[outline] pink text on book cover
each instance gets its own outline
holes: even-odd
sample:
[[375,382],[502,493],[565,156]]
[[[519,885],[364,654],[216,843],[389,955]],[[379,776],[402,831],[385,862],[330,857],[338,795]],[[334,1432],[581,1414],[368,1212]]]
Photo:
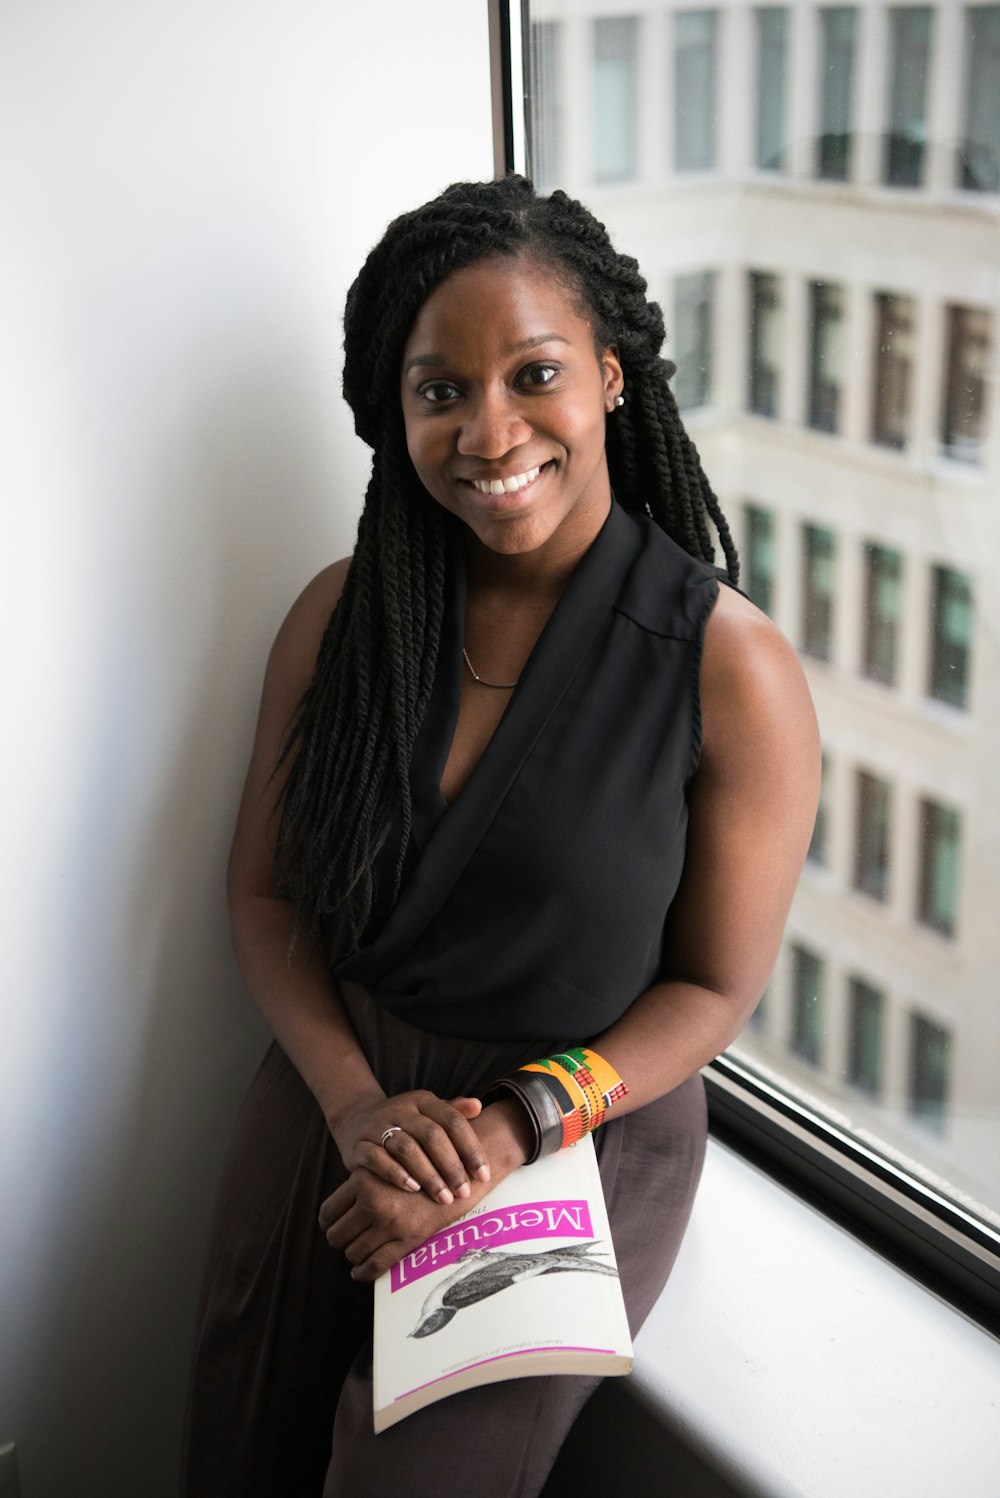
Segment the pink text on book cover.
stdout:
[[393,1293],[435,1271],[455,1262],[470,1250],[487,1247],[498,1247],[533,1239],[560,1238],[593,1238],[593,1231],[588,1203],[583,1199],[532,1202],[498,1209],[457,1223],[451,1228],[431,1237],[391,1268],[390,1287]]

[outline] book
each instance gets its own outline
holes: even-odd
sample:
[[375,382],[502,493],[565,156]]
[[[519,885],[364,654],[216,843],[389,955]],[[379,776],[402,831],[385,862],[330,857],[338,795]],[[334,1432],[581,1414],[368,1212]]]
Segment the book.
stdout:
[[376,1281],[374,1321],[374,1426],[377,1433],[430,1403],[461,1390],[514,1377],[566,1374],[621,1375],[632,1370],[632,1347],[593,1141],[588,1135],[576,1145],[514,1171],[475,1208],[416,1248]]

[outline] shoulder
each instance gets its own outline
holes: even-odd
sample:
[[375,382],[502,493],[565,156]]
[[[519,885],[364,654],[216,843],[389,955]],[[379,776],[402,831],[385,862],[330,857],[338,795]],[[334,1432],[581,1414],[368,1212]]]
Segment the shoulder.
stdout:
[[328,565],[310,581],[292,605],[277,634],[269,657],[268,674],[298,687],[300,696],[311,680],[322,640],[332,614],[342,595],[352,559],[348,557]]
[[751,764],[759,753],[768,758],[778,755],[800,755],[813,760],[818,754],[818,734],[814,710],[802,667],[795,650],[770,619],[737,591],[722,585],[705,625],[700,681],[703,761],[717,765],[730,761]]

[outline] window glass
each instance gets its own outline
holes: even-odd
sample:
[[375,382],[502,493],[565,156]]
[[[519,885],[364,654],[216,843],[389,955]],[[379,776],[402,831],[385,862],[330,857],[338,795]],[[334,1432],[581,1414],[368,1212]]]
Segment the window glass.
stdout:
[[973,604],[971,584],[966,576],[950,568],[935,566],[932,571],[931,651],[929,693],[932,698],[958,708],[966,708],[968,698],[971,642],[973,631]]
[[758,505],[747,504],[745,508],[745,539],[742,557],[741,585],[752,601],[764,612],[770,614],[773,608],[773,590],[775,566],[775,544],[774,521],[772,514]]
[[714,276],[711,271],[677,276],[675,283],[674,354],[677,370],[673,385],[675,398],[681,410],[706,404],[710,399],[712,375],[712,315]]
[[988,311],[959,306],[950,306],[946,309],[947,331],[947,372],[943,416],[942,445],[946,456],[965,462],[979,462],[986,428],[987,382],[992,355],[993,319]]
[[855,41],[857,25],[856,7],[829,7],[819,11],[821,33],[820,70],[820,117],[816,167],[817,177],[835,180],[846,180],[851,176]]
[[779,278],[775,274],[751,270],[748,275],[749,311],[749,358],[747,404],[752,414],[774,418],[778,413],[780,354],[783,332]]
[[808,424],[818,430],[833,433],[839,430],[841,399],[845,369],[845,355],[843,331],[843,293],[840,285],[817,283],[810,285],[810,326],[811,330],[808,402]]
[[1000,1005],[995,1004],[1000,898],[1000,811],[995,768],[1000,750],[1000,544],[1000,388],[997,327],[1000,304],[1000,6],[938,0],[926,5],[787,6],[732,0],[724,7],[623,0],[527,0],[539,60],[529,59],[531,99],[536,181],[582,198],[637,261],[666,314],[676,397],[741,549],[742,585],[799,649],[816,704],[825,756],[821,804],[804,872],[762,1011],[733,1048],[738,1058],[1000,1228]]
[[883,1067],[883,1038],[885,999],[883,992],[864,980],[854,976],[850,981],[847,1073],[849,1084],[876,1099],[882,1091]]
[[969,191],[1000,193],[1000,5],[969,7],[966,11],[966,84],[963,94],[966,107],[964,137],[959,151],[958,184]]
[[785,166],[786,55],[788,11],[785,7],[768,6],[754,11],[757,49],[755,164],[761,169],[779,171]]
[[598,18],[594,25],[593,124],[594,174],[597,182],[612,182],[631,179],[636,175],[637,157],[637,87],[638,17]]
[[835,582],[836,537],[831,529],[808,524],[802,528],[803,548],[803,567],[801,647],[804,653],[821,660],[830,660],[833,648],[833,615]]
[[674,123],[675,163],[677,171],[708,170],[715,165],[716,75],[716,34],[717,12],[713,10],[682,10],[675,13],[675,118]]
[[926,105],[932,22],[932,11],[928,6],[894,8],[889,11],[890,29],[889,56],[890,70],[888,127],[883,164],[883,180],[888,186],[919,187],[923,177],[927,129]]
[[864,547],[865,571],[862,670],[864,675],[887,685],[892,685],[896,682],[898,644],[901,610],[902,555],[897,551],[870,543]]
[[958,811],[925,799],[920,806],[921,843],[918,918],[924,924],[949,937],[955,934],[959,889],[960,815]]
[[914,352],[915,311],[912,298],[881,292],[875,294],[875,320],[876,328],[874,359],[872,441],[880,445],[900,449],[906,445],[909,430]]
[[864,770],[858,770],[856,776],[854,888],[876,900],[884,902],[889,898],[892,789],[887,781]]

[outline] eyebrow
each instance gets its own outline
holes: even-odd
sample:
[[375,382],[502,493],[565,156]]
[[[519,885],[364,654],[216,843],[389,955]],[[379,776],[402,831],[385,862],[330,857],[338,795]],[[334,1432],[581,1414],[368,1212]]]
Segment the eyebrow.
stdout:
[[[523,340],[511,346],[508,351],[509,355],[519,354],[544,344],[555,342],[568,345],[568,339],[554,332],[549,332]],[[405,374],[415,368],[446,368],[449,362],[443,354],[437,353],[417,354],[406,363]]]

